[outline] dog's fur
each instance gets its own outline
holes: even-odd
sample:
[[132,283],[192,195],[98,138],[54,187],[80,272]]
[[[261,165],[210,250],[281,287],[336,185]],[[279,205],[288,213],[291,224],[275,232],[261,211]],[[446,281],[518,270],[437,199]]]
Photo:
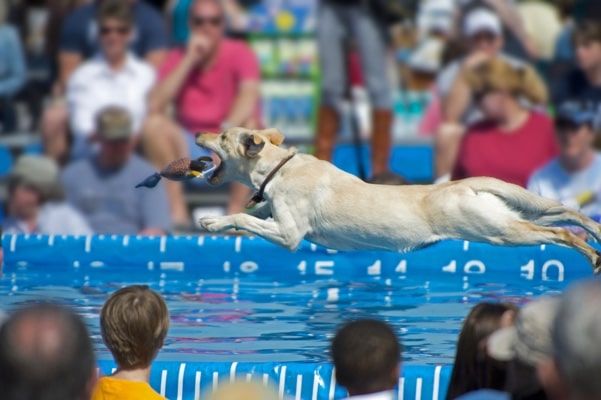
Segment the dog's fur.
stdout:
[[[377,249],[396,251],[408,251],[421,248],[444,239],[460,239],[499,245],[532,245],[546,243],[575,248],[587,258],[597,274],[601,268],[600,253],[584,241],[565,229],[553,225],[564,224],[580,226],[601,243],[601,225],[555,201],[537,196],[518,186],[491,178],[472,178],[435,185],[418,185],[396,186],[369,184],[350,174],[343,172],[330,163],[306,154],[296,154],[276,172],[266,186],[265,201],[247,214],[207,217],[200,220],[202,226],[210,232],[241,229],[260,236],[272,242],[293,250],[305,239],[332,249],[344,250]],[[197,135],[196,143],[216,153],[221,160],[221,166],[208,178],[211,185],[237,181],[257,190],[272,170],[296,149],[279,147],[285,137],[276,129],[267,129],[262,131],[233,128],[218,135],[207,133]]]

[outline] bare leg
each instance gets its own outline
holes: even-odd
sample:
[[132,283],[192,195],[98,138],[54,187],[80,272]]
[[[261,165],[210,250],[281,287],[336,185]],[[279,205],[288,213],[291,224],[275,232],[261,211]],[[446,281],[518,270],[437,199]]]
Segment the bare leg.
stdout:
[[68,151],[68,110],[65,104],[56,104],[47,108],[44,112],[41,125],[44,153],[55,160],[59,165],[63,165],[67,161]]
[[[178,158],[188,156],[188,150],[182,129],[174,122],[163,114],[153,114],[147,118],[144,124],[142,142],[145,155],[155,167],[159,170],[172,161]],[[184,195],[183,185],[179,182],[164,180],[165,185],[170,203],[172,220],[174,224],[186,224],[190,223],[190,217]]]
[[434,157],[435,169],[435,178],[437,179],[443,177],[448,174],[451,174],[456,162],[464,130],[462,126],[457,124],[442,124],[439,128],[434,137],[435,151]]

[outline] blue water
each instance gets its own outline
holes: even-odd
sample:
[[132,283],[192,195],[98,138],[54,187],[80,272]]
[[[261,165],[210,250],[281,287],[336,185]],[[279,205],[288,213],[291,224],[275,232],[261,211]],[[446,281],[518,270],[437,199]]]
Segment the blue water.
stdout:
[[566,284],[562,282],[533,282],[527,285],[522,282],[488,283],[485,278],[444,279],[438,275],[427,281],[420,277],[368,277],[358,280],[354,278],[315,278],[300,280],[295,277],[274,279],[265,276],[213,277],[203,278],[202,270],[184,279],[178,274],[113,269],[106,271],[91,269],[79,272],[48,267],[34,270],[9,268],[0,280],[0,309],[9,311],[19,305],[44,300],[58,301],[74,306],[83,317],[88,325],[100,359],[111,358],[101,341],[98,320],[99,311],[108,294],[122,286],[135,283],[148,285],[162,294],[168,302],[171,318],[171,325],[167,341],[158,359],[163,361],[242,362],[328,362],[328,343],[340,322],[357,317],[379,317],[391,323],[399,334],[405,349],[404,363],[419,365],[449,364],[453,361],[456,339],[463,319],[473,305],[481,301],[505,301],[521,304],[536,296],[561,290]]

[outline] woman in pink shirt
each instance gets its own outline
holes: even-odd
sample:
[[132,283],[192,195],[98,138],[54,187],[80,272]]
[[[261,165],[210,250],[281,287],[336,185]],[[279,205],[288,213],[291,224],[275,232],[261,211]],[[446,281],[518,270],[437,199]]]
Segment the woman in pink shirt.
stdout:
[[452,180],[476,176],[490,176],[525,187],[531,173],[558,154],[558,148],[555,140],[552,120],[547,115],[523,104],[525,99],[530,105],[543,105],[547,100],[547,91],[533,69],[528,66],[515,67],[502,59],[495,57],[482,62],[476,66],[464,71],[464,78],[475,95],[478,106],[484,117],[482,121],[468,127],[460,148],[459,156],[452,175]]

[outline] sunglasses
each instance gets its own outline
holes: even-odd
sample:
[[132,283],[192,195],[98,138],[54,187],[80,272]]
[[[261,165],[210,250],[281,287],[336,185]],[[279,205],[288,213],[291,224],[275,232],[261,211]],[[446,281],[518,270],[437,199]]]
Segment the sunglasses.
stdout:
[[556,129],[560,132],[575,132],[579,130],[582,126],[592,127],[592,123],[588,122],[579,122],[567,119],[560,119],[555,122]]
[[120,35],[123,36],[127,35],[130,31],[130,27],[108,27],[104,26],[106,27],[100,27],[99,31],[101,36],[106,36],[112,34],[110,33],[115,33]]
[[194,16],[190,18],[190,22],[192,26],[197,27],[201,27],[207,25],[211,25],[215,27],[222,25],[223,19],[221,16],[211,17],[202,17]]

